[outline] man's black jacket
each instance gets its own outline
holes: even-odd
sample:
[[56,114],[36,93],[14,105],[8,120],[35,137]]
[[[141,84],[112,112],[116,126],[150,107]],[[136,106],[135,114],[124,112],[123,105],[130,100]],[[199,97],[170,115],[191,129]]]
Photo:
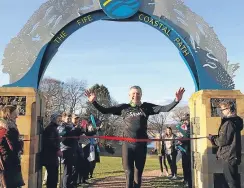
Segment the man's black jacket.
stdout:
[[45,129],[42,135],[43,144],[42,147],[42,163],[44,166],[47,165],[58,165],[58,157],[57,153],[60,149],[60,140],[57,128],[59,126],[55,123],[51,122]]
[[234,164],[238,164],[238,166],[241,162],[241,147],[242,149],[241,142],[241,131],[243,128],[243,120],[238,116],[235,115],[222,119],[221,124],[219,128],[218,135],[212,137],[212,143],[219,147],[218,150],[217,154],[217,158],[220,158],[227,162],[234,165]]
[[[72,124],[70,125],[66,124],[62,125],[65,127],[65,132],[66,132],[63,136],[65,139],[61,142],[61,150],[63,151],[67,151],[67,150],[75,152],[77,152],[78,148],[78,142],[79,138],[77,138],[83,134],[85,134],[87,136],[94,136],[92,135],[96,134],[96,130],[91,132],[88,132],[84,130],[84,129],[80,127],[76,127]],[[66,136],[68,138],[65,138]]]

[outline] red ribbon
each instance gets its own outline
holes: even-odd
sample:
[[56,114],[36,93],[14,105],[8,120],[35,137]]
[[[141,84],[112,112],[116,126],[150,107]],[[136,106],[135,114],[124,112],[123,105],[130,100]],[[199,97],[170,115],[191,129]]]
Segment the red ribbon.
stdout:
[[[60,137],[63,138],[75,139],[86,138],[97,138],[103,140],[108,140],[119,141],[136,142],[146,142],[163,141],[168,141],[177,140],[181,141],[192,140],[208,138],[209,137],[203,137],[187,138],[183,138],[167,139],[138,139],[125,137],[113,136],[73,136],[71,137]],[[22,140],[25,141],[30,141],[35,139],[31,139],[29,140]]]

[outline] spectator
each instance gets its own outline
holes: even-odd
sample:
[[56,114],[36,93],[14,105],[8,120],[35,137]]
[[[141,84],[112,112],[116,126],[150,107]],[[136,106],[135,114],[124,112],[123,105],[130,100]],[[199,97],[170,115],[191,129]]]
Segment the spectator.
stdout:
[[[84,176],[84,172],[86,167],[85,166],[83,146],[84,144],[86,145],[90,143],[88,142],[90,142],[88,138],[80,138],[78,141],[78,149],[77,153],[78,152],[77,156],[78,158],[76,166],[77,180],[77,184],[80,185],[83,183],[88,183],[85,180]],[[87,126],[87,122],[86,120],[82,120],[82,124],[81,128],[83,131],[81,132],[83,132],[82,136],[85,136],[86,126]]]
[[[182,161],[183,174],[184,178],[184,182],[183,183],[185,187],[192,188],[192,183],[191,166],[191,144],[190,140],[182,140],[180,145],[184,150],[185,151],[179,150],[181,151]],[[181,130],[183,131],[184,135],[181,132],[180,134],[181,136],[179,137],[184,138],[190,138],[190,116],[187,112],[187,114],[185,114],[181,120],[182,121]]]
[[[85,139],[87,138],[83,139],[82,138],[81,142],[83,153],[83,159],[82,173],[82,183],[86,184],[88,183],[87,180],[89,179],[90,167],[89,157],[90,155],[90,149],[91,143],[90,139]],[[97,130],[98,129],[88,129],[88,127],[91,127],[91,121],[88,121],[88,124],[85,131],[87,131],[83,134],[87,136],[92,136],[96,134]]]
[[223,117],[219,128],[218,135],[209,135],[210,140],[214,145],[218,146],[217,159],[221,159],[224,161],[223,166],[223,171],[225,179],[230,188],[240,188],[240,182],[238,178],[238,165],[240,165],[241,161],[241,132],[243,128],[243,119],[236,115],[235,110],[233,103],[229,102],[221,102],[219,106],[222,113],[224,117]]
[[0,185],[3,187],[12,188],[16,188],[22,186],[26,185],[25,184],[22,177],[21,169],[20,154],[22,153],[23,147],[23,143],[19,138],[19,132],[16,124],[16,120],[18,116],[17,111],[15,106],[7,105],[0,110]]
[[76,186],[74,167],[75,166],[77,162],[77,158],[78,142],[76,137],[80,136],[81,134],[81,130],[80,128],[75,126],[72,121],[72,116],[71,114],[67,115],[66,113],[63,113],[62,121],[63,121],[61,126],[60,126],[58,131],[63,132],[63,136],[61,144],[61,150],[63,153],[63,160],[64,168],[62,180],[62,188],[70,188]]
[[177,136],[172,133],[172,129],[171,127],[167,127],[166,130],[166,134],[164,135],[164,139],[169,139],[171,140],[164,141],[165,148],[165,152],[167,160],[170,166],[172,176],[170,177],[172,180],[177,179],[177,169],[176,162],[177,152],[175,144],[175,140],[174,140],[176,137]]
[[57,187],[58,179],[58,173],[59,161],[58,157],[62,157],[62,153],[60,149],[60,141],[59,134],[57,128],[61,123],[61,115],[58,113],[56,113],[51,115],[50,121],[52,121],[50,123],[45,129],[42,136],[43,142],[42,159],[43,164],[46,168],[47,172],[47,182],[46,184],[47,188],[55,188]]
[[[84,161],[83,156],[84,155],[83,152],[82,147],[80,147],[79,142],[80,138],[77,138],[76,141],[76,154],[77,158],[76,162],[74,166],[73,175],[74,175],[73,180],[75,185],[80,185],[81,183],[82,172],[82,168],[84,168],[83,161]],[[80,129],[81,133],[79,134],[83,134],[84,132],[84,131],[80,124],[80,117],[76,115],[74,115],[72,119],[72,121],[75,127]],[[77,180],[79,179],[80,181]]]
[[[88,159],[90,163],[90,167],[89,170],[90,168],[89,175],[90,173],[90,178],[93,178],[93,173],[95,169],[96,165],[96,163],[99,163],[100,162],[99,151],[99,147],[97,141],[98,140],[94,138],[90,138],[90,154],[88,158]],[[88,127],[89,132],[93,132],[94,130],[94,128],[90,125],[89,129]]]
[[[156,141],[155,144],[155,152],[156,150],[158,155],[160,167],[161,173],[161,175],[164,175],[168,177],[169,176],[168,171],[168,167],[166,163],[166,159],[165,148],[164,141]],[[161,139],[163,138],[162,134],[158,134],[156,137],[156,138]]]

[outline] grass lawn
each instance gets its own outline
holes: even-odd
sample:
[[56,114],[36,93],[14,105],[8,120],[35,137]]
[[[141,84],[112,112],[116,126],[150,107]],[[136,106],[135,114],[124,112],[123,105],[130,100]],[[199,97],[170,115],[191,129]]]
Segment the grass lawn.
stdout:
[[150,181],[150,183],[152,187],[153,188],[181,188],[183,187],[182,184],[181,180],[176,180],[172,181],[165,177],[158,177]]
[[[122,161],[121,157],[109,157],[101,156],[100,159],[100,163],[97,163],[94,173],[93,177],[92,182],[97,180],[100,179],[108,177],[119,176],[124,175],[124,172],[122,166]],[[168,178],[162,177],[158,177],[149,182],[152,186],[152,188],[155,187],[169,188],[172,187],[176,188],[181,187],[181,183],[178,181],[171,182]],[[148,171],[159,170],[160,168],[158,160],[158,156],[148,156],[146,162],[145,166],[144,171]],[[177,165],[178,167],[178,174],[180,177],[182,173],[181,162],[180,160]]]
[[[123,175],[124,173],[122,166],[122,159],[119,157],[101,157],[101,162],[99,163],[97,163],[96,168],[94,174],[94,178],[102,178],[110,176],[116,176]],[[147,159],[145,166],[144,171],[159,170],[160,168],[157,156],[148,156]],[[180,163],[182,162],[179,162],[178,167],[178,174],[181,174],[182,172],[181,166]]]

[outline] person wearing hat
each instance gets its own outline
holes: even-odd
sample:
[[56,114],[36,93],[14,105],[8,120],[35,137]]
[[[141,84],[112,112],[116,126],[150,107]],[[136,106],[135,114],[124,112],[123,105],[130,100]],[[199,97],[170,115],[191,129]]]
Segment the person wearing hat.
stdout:
[[55,188],[57,187],[58,179],[58,172],[59,162],[58,157],[62,157],[62,153],[60,149],[60,141],[59,134],[57,128],[61,123],[61,116],[59,113],[55,113],[51,115],[49,124],[45,129],[42,136],[43,143],[42,154],[41,152],[42,165],[46,167],[47,173],[47,178],[46,187],[49,188]]
[[[182,164],[184,180],[183,183],[185,187],[191,188],[192,186],[191,169],[191,149],[190,140],[183,140],[179,142],[181,142],[181,146],[184,150],[185,151],[181,151],[182,159]],[[185,134],[184,135],[180,133],[182,138],[190,138],[190,117],[189,113],[187,113],[182,117],[181,122],[182,122],[181,129],[181,130],[185,132]]]

